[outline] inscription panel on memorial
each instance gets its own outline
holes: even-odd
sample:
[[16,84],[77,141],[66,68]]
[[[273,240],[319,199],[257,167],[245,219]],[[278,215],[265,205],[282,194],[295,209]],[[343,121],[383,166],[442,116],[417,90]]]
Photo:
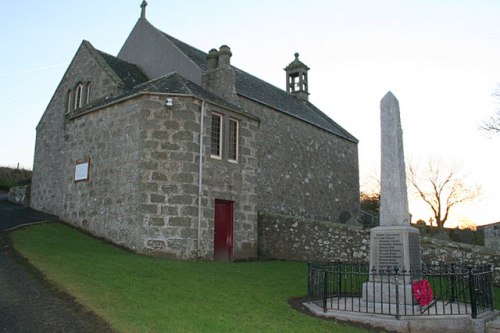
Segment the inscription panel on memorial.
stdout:
[[410,263],[410,269],[413,271],[417,270],[417,271],[421,269],[421,260],[420,241],[420,237],[419,233],[409,233],[408,236],[409,249]]
[[373,264],[377,270],[383,269],[385,270],[394,268],[394,266],[400,267],[404,267],[404,260],[403,235],[400,233],[376,233],[373,238],[374,253],[375,257],[373,263]]

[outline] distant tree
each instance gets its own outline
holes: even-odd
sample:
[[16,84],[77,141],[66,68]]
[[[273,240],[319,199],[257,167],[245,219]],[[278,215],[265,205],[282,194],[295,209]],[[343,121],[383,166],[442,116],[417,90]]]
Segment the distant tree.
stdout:
[[[500,109],[498,109],[494,115],[487,121],[482,124],[481,127],[484,130],[488,132],[496,133],[496,134],[500,133]],[[494,95],[496,97],[498,105],[500,105],[500,84],[497,84],[497,89]]]
[[500,110],[498,110],[495,114],[495,115],[491,117],[488,121],[484,122],[481,126],[482,129],[488,132],[496,133],[500,133]]
[[434,222],[441,230],[449,217],[450,211],[458,205],[463,203],[472,201],[480,195],[480,188],[477,186],[469,186],[464,183],[463,178],[455,168],[446,168],[439,162],[434,162],[430,161],[425,172],[417,172],[415,166],[409,165],[408,180],[416,191],[416,195],[422,199],[431,209],[433,213]]
[[378,215],[380,211],[380,194],[378,193],[371,193],[361,192],[360,197],[360,204],[361,210],[368,212],[375,215]]
[[426,223],[423,219],[420,219],[418,220],[414,223],[418,226],[422,227],[426,227],[427,224]]

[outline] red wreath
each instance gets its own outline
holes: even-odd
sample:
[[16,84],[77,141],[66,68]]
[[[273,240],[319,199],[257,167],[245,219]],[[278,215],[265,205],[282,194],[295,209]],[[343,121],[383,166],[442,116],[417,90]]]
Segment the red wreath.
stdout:
[[412,291],[413,295],[416,300],[421,306],[425,306],[431,303],[431,302],[433,298],[433,293],[431,287],[431,286],[428,280],[422,279],[423,280],[419,280],[412,282]]

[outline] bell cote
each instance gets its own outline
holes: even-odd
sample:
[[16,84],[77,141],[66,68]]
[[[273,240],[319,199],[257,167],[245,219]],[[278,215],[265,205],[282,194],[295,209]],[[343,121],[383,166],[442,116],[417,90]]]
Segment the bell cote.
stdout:
[[308,87],[308,73],[309,67],[307,66],[299,60],[299,53],[295,53],[295,59],[284,69],[286,72],[286,91],[293,94],[299,98],[307,101],[309,96]]

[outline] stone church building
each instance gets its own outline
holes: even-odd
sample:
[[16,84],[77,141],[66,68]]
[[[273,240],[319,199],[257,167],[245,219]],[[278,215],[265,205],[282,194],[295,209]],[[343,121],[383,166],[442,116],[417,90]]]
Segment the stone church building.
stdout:
[[359,209],[358,140],[308,101],[308,67],[299,60],[299,55],[285,68],[286,88],[282,90],[231,65],[231,49],[225,45],[205,53],[155,28],[146,18],[144,1],[141,16],[116,57],[96,49],[89,42],[83,41],[66,71],[37,127],[31,201],[32,208],[57,215],[63,220],[95,235],[138,252],[180,259],[200,258],[222,260],[235,260],[257,256],[257,232],[259,215],[269,213],[337,221],[342,216],[357,216]]

